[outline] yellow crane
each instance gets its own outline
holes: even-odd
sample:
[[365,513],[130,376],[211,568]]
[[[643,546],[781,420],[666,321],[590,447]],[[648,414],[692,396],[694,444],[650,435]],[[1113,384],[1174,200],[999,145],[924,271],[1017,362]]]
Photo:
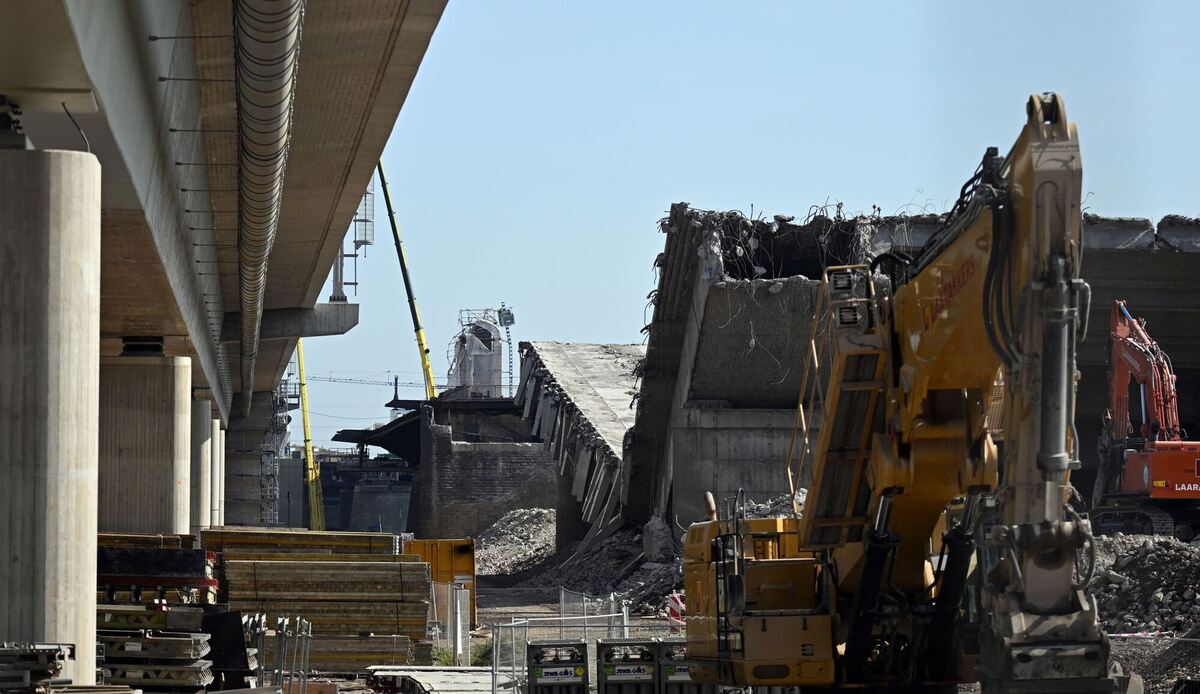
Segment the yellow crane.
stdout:
[[304,439],[305,481],[308,492],[309,506],[310,530],[326,530],[323,502],[323,491],[320,478],[320,469],[313,452],[305,367],[302,339],[298,339],[296,349]]
[[431,400],[438,396],[435,387],[434,376],[425,335],[420,320],[407,263],[394,212],[389,189],[381,162],[378,162],[377,169],[384,197],[393,238],[399,262],[420,357],[424,382],[426,399]]
[[[305,466],[305,481],[308,491],[310,523],[310,530],[325,530],[325,520],[320,470],[313,453],[303,347],[302,340],[298,339],[296,348],[304,438]],[[410,312],[420,356],[426,398],[432,400],[437,394],[427,341],[421,324],[407,264],[384,171],[380,161],[377,166],[388,214],[389,221],[407,295]]]

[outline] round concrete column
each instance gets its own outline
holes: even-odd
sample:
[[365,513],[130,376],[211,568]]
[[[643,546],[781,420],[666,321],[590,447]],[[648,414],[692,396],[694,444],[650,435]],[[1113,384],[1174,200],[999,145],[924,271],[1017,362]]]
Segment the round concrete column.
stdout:
[[101,531],[187,534],[189,529],[192,410],[190,357],[117,357],[101,359],[100,375],[99,476],[99,526]]
[[93,685],[95,670],[97,447],[100,269],[100,216],[101,168],[96,158],[84,152],[0,150],[0,365],[0,597],[0,640],[74,643],[77,657],[63,673],[77,684]]
[[217,518],[216,525],[221,526],[225,526],[225,516],[226,502],[225,498],[226,490],[226,484],[227,430],[221,429],[219,435],[220,446],[218,452],[218,466],[216,479],[218,484],[217,495]]
[[219,510],[220,479],[223,474],[221,467],[223,440],[220,419],[212,419],[211,424],[211,448],[209,495],[206,505],[210,527],[220,525]]
[[190,530],[198,542],[201,529],[209,527],[210,523],[211,492],[212,430],[211,405],[207,399],[197,399],[192,402],[191,421],[191,465],[189,510],[190,520]]

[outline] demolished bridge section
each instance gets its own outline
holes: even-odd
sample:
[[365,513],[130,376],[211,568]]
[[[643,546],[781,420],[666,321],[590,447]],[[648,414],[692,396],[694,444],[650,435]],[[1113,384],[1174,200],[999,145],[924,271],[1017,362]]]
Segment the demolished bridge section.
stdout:
[[[655,312],[648,327],[647,354],[635,421],[625,453],[631,464],[631,502],[626,509],[629,520],[645,523],[655,516],[660,531],[646,536],[678,535],[678,529],[704,517],[704,493],[711,490],[720,498],[742,489],[752,499],[766,500],[787,490],[785,466],[805,349],[809,343],[813,309],[823,272],[829,266],[866,262],[880,243],[909,243],[909,236],[937,223],[935,218],[842,217],[814,214],[800,224],[788,216],[752,219],[737,212],[704,211],[677,202],[659,225],[666,238],[665,250],[655,261],[660,281],[652,294]],[[666,548],[650,546],[646,550],[655,556]]]
[[[647,553],[658,554],[655,537],[679,536],[682,527],[705,516],[704,491],[713,491],[718,498],[732,496],[741,488],[750,499],[763,500],[783,493],[788,487],[785,469],[804,354],[811,336],[812,314],[822,273],[828,266],[866,262],[888,250],[916,255],[943,222],[943,215],[842,217],[813,214],[801,224],[788,217],[750,219],[739,213],[702,211],[680,202],[660,224],[667,241],[655,264],[659,272],[636,416],[624,453],[630,476],[627,519],[644,524],[654,518],[658,532],[645,533]],[[1080,400],[1076,417],[1085,467],[1079,483],[1084,485],[1095,458],[1094,443],[1104,404],[1106,321],[1112,298],[1125,298],[1151,319],[1156,333],[1186,381],[1196,384],[1181,400],[1181,412],[1195,421],[1200,410],[1200,353],[1194,328],[1200,318],[1200,307],[1191,300],[1195,253],[1200,251],[1200,221],[1172,215],[1155,224],[1148,219],[1083,216],[1083,276],[1093,288],[1090,337],[1080,348]]]
[[581,539],[586,545],[617,528],[623,521],[625,504],[629,503],[629,469],[624,463],[624,442],[634,417],[633,403],[645,347],[635,344],[592,344],[541,341],[521,343],[521,377],[514,399],[532,428],[531,438],[547,447],[557,472],[557,505],[556,544],[560,547]]

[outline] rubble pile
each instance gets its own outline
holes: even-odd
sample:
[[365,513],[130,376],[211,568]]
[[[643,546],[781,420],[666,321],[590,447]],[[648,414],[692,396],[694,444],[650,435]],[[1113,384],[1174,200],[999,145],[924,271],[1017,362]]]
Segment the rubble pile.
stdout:
[[553,560],[549,561],[543,570],[533,572],[518,584],[524,587],[560,586],[568,589],[593,595],[604,595],[614,591],[619,584],[643,563],[641,556],[641,535],[633,529],[622,529],[597,544],[579,557],[574,557],[574,547],[569,548]]
[[615,592],[620,593],[629,603],[631,612],[642,614],[662,614],[665,608],[665,598],[674,591],[683,591],[683,569],[681,559],[669,563],[647,562],[643,564],[618,585]]
[[551,509],[514,509],[503,516],[476,538],[476,571],[482,575],[510,575],[530,568],[552,556],[555,551],[555,511]]
[[1097,538],[1097,566],[1089,585],[1090,591],[1096,596],[1100,618],[1109,633],[1120,633],[1168,631],[1183,632],[1200,626],[1200,549],[1170,537],[1119,535]]
[[[1168,694],[1177,678],[1200,677],[1200,643],[1192,639],[1200,639],[1200,547],[1192,546],[1170,537],[1118,534],[1096,538],[1097,562],[1088,590],[1096,596],[1101,623],[1107,632],[1118,636],[1112,639],[1112,656],[1127,670],[1143,676],[1146,694]],[[1134,639],[1121,634],[1143,634]]]

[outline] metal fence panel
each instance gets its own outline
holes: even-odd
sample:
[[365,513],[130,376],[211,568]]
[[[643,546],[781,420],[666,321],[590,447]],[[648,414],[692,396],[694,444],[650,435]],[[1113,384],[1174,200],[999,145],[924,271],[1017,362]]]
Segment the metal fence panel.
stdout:
[[438,649],[448,651],[451,655],[453,665],[462,666],[469,665],[471,661],[470,642],[470,590],[459,584],[431,583],[431,590],[428,623],[428,637]]

